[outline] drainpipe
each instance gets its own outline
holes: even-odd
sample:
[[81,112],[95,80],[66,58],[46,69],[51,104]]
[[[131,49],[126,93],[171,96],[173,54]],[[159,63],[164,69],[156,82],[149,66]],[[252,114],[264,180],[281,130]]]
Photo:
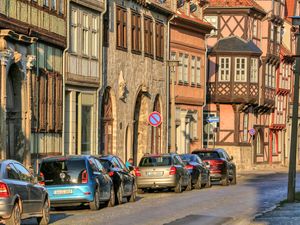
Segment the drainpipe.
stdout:
[[66,155],[65,150],[65,85],[66,67],[66,59],[69,48],[69,41],[70,35],[69,31],[70,13],[70,1],[67,1],[67,8],[66,6],[67,12],[66,20],[67,22],[67,30],[66,28],[67,34],[67,46],[65,50],[63,52],[63,119],[62,136],[62,151],[63,155]]
[[[167,120],[166,118],[167,123],[166,142],[167,146],[166,147],[169,153],[169,135],[170,129],[169,131],[170,117],[170,97],[170,70],[168,66],[166,66],[167,73],[166,90],[166,96],[167,114]],[[172,16],[168,18],[167,25],[167,31],[168,35],[167,42],[167,57],[169,61],[170,59],[170,23],[175,17],[175,15],[172,15]]]
[[[103,74],[103,33],[103,26],[104,28],[103,22],[104,24],[103,18],[104,16],[107,11],[107,0],[104,0],[104,10],[101,12],[100,19],[101,22],[99,31],[101,31],[100,40],[100,47],[99,62],[100,68],[99,69],[100,75],[99,73],[99,78],[102,78]],[[101,80],[103,79],[99,79],[99,86],[96,93],[96,133],[96,154],[99,154],[99,142],[98,138],[99,134],[99,95],[100,97],[99,93],[102,87],[102,83]],[[101,62],[102,60],[102,63],[100,63]]]

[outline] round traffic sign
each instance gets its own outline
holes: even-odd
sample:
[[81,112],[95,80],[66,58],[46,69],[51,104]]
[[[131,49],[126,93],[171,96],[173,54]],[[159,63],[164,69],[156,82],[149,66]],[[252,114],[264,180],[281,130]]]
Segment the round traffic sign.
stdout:
[[254,136],[256,132],[257,131],[253,128],[252,128],[249,130],[249,134],[252,136]]
[[154,127],[158,127],[162,122],[161,114],[159,112],[155,111],[151,113],[148,117],[148,121],[150,124],[151,125]]

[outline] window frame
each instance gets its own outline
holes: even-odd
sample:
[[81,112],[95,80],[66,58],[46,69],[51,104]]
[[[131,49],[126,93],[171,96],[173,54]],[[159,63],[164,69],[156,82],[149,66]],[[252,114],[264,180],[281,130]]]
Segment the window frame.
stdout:
[[155,45],[156,52],[156,59],[162,61],[164,60],[164,24],[160,21],[156,21],[155,26],[156,47]]
[[153,58],[154,56],[154,51],[153,44],[154,46],[153,33],[153,20],[152,18],[148,16],[144,16],[144,55],[147,57]]
[[119,50],[127,51],[128,47],[128,35],[127,26],[128,20],[127,13],[128,13],[126,8],[124,8],[121,6],[117,5],[116,8],[116,48]]
[[141,30],[141,16],[137,11],[133,10],[131,10],[131,51],[136,54],[140,54],[142,50],[142,46],[141,37],[142,39]]
[[258,69],[259,71],[258,64],[258,58],[250,58],[250,82],[253,83],[258,83]]
[[[236,82],[247,82],[248,79],[247,78],[248,73],[247,72],[247,57],[235,57],[235,68],[234,75],[235,73],[234,80]],[[243,63],[242,65],[242,61],[244,60],[244,65],[242,69],[242,67]],[[238,61],[240,61],[239,63],[238,65]],[[238,76],[240,77],[238,80]],[[238,67],[239,64],[239,69]],[[238,74],[239,71],[239,76]],[[243,72],[244,74],[242,74]],[[244,77],[242,76],[244,75]]]
[[[230,82],[231,80],[231,57],[219,57],[219,63],[218,67],[219,65],[218,74],[218,81],[221,82]],[[224,72],[224,75],[225,79],[222,79],[222,74],[220,73]],[[225,67],[222,67],[222,60],[224,60],[224,65]],[[228,60],[228,67],[226,67],[226,63],[227,64],[226,60]],[[226,73],[226,72],[228,72],[227,76]],[[228,76],[228,78],[225,77]]]

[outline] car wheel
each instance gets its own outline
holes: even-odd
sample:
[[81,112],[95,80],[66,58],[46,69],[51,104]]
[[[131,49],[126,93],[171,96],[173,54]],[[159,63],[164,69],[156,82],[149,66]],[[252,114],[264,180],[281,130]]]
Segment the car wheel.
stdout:
[[229,185],[229,181],[228,172],[225,177],[221,179],[221,185],[224,186],[228,186]]
[[21,211],[19,205],[16,203],[15,202],[11,216],[9,219],[5,220],[5,224],[8,225],[20,225],[21,223]]
[[175,193],[181,193],[182,191],[182,179],[180,176],[180,178],[176,185],[175,189]]
[[116,194],[116,204],[120,204],[119,205],[123,203],[123,187],[121,183]]
[[209,174],[207,182],[205,186],[205,188],[210,188],[212,186],[211,183],[210,175]]
[[94,194],[94,198],[92,202],[89,203],[90,209],[93,210],[99,210],[100,208],[100,191],[98,187],[97,187]]
[[113,207],[115,204],[115,195],[114,186],[111,186],[110,197],[110,198],[107,204],[108,207]]
[[202,187],[202,175],[200,172],[196,183],[195,186],[196,189],[201,189]]
[[233,176],[233,177],[231,181],[231,184],[235,185],[237,183],[236,172],[235,170]]
[[185,190],[186,191],[191,191],[192,189],[192,178],[190,175],[189,179],[188,184]]
[[136,189],[137,189],[135,184],[133,184],[132,191],[133,189],[131,196],[127,197],[128,202],[135,202],[136,200],[136,191],[137,193]]
[[46,199],[43,206],[42,211],[42,217],[38,217],[37,220],[38,224],[41,225],[48,225],[50,220],[50,205],[48,199]]

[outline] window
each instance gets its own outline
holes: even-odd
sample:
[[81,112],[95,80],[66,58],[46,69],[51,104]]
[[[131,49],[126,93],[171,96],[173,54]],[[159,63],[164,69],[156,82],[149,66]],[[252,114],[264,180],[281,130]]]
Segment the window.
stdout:
[[51,8],[52,10],[56,10],[57,9],[56,4],[56,0],[51,0]]
[[81,154],[90,154],[91,152],[91,146],[92,136],[91,132],[92,126],[92,106],[88,105],[82,105],[81,112],[81,124],[84,124],[81,129]]
[[92,44],[92,57],[93,57],[97,58],[98,56],[98,24],[97,17],[94,17],[93,15],[92,20],[92,28],[91,32]]
[[50,131],[54,131],[55,127],[54,119],[55,107],[55,74],[51,73],[48,74],[47,93],[47,98],[48,96],[47,103],[47,130]]
[[270,40],[273,41],[274,39],[274,27],[273,23],[271,23],[270,34]]
[[71,33],[70,37],[71,45],[71,50],[74,54],[75,53],[78,51],[78,11],[74,9],[72,9],[71,14]]
[[178,82],[182,82],[183,80],[183,72],[182,74],[183,68],[183,54],[181,53],[179,53],[179,59],[178,59],[179,61],[178,72],[177,76]]
[[7,177],[9,179],[16,180],[20,180],[20,178],[18,172],[14,166],[12,165],[14,164],[10,164],[6,167]]
[[117,48],[125,50],[127,49],[127,10],[118,6],[117,7],[117,11],[116,20],[117,26],[116,24],[117,32]]
[[82,38],[83,38],[82,41],[83,42],[82,47],[83,45],[82,53],[85,55],[89,55],[89,21],[88,16],[87,14],[83,14],[83,21]]
[[247,75],[246,70],[247,66],[246,63],[247,58],[235,58],[235,81],[243,82],[247,81]]
[[195,84],[196,80],[195,82],[195,74],[196,76],[195,72],[196,62],[196,57],[194,56],[192,56],[191,61],[191,65],[190,63],[191,69],[190,67],[191,75],[191,84]]
[[258,37],[258,20],[253,20],[253,37]]
[[27,182],[31,182],[32,180],[32,176],[28,170],[20,164],[19,163],[15,163],[13,164],[16,169],[18,170],[20,179],[23,181]]
[[39,77],[39,131],[46,131],[46,118],[47,100],[47,94],[46,89],[47,91],[46,80],[46,73],[43,71],[41,75]]
[[153,56],[153,22],[151,18],[147,17],[145,17],[144,20],[144,47],[145,55],[148,56]]
[[59,12],[60,14],[64,14],[64,0],[59,0]]
[[200,57],[197,57],[196,66],[196,81],[197,85],[200,85],[201,79],[201,61]]
[[276,39],[278,44],[281,44],[281,31],[280,27],[277,27],[277,38]]
[[217,35],[218,23],[218,17],[216,16],[205,16],[204,19],[215,27],[216,30],[212,30],[211,33],[211,35]]
[[49,0],[44,0],[43,3],[44,6],[49,7]]
[[271,80],[272,78],[271,87],[275,89],[276,85],[275,81],[276,73],[276,67],[274,66],[272,66],[272,75]]
[[268,87],[270,87],[271,89],[272,85],[272,65],[270,64],[268,64]]
[[135,52],[141,52],[141,16],[135,12],[132,12],[132,16],[131,32],[132,46],[132,50]]
[[156,58],[159,59],[163,59],[164,57],[164,25],[162,23],[158,22],[156,22]]
[[184,83],[188,83],[188,69],[189,55],[185,54],[183,60],[183,64],[182,69],[183,79]]
[[276,136],[273,132],[272,135],[272,154],[275,155],[277,154],[276,147]]
[[221,57],[219,60],[219,81],[230,81],[230,61],[231,61],[229,57]]
[[258,81],[258,59],[256,58],[251,58],[250,73],[250,82],[255,83],[259,82]]
[[248,114],[244,114],[243,125],[243,141],[246,142],[248,141]]

